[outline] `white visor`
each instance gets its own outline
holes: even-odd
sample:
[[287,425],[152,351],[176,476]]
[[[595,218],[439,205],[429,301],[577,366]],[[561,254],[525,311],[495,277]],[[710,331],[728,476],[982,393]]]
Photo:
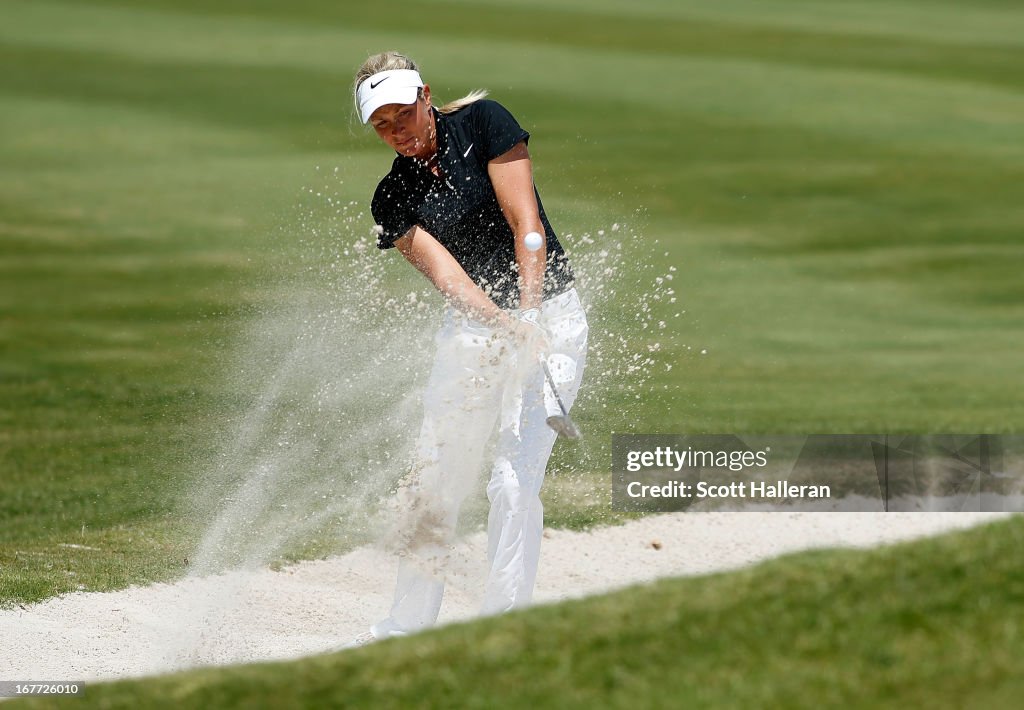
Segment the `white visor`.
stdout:
[[382,106],[389,104],[413,104],[417,99],[418,91],[424,85],[418,72],[413,70],[388,70],[374,74],[363,81],[359,86],[357,92],[357,97],[362,123],[367,123],[372,113]]

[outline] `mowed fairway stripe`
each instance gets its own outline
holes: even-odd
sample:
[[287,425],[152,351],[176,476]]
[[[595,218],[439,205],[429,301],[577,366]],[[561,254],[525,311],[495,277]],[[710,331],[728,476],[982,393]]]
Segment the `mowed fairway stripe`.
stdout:
[[461,7],[466,17],[478,13],[481,5],[504,10],[519,8],[531,13],[554,9],[578,14],[628,20],[640,18],[661,22],[700,20],[739,26],[756,26],[807,33],[924,40],[949,44],[963,44],[1024,46],[1024,14],[1015,0],[979,0],[969,4],[955,0],[927,0],[904,2],[888,0],[825,2],[814,0],[649,0],[626,3],[619,0],[448,0],[445,4]]
[[[721,57],[638,54],[601,47],[566,47],[518,42],[452,38],[425,44],[421,36],[409,35],[410,52],[421,46],[430,71],[458,90],[485,82],[494,87],[508,87],[513,96],[518,87],[547,92],[553,102],[623,103],[666,114],[682,111],[694,115],[797,127],[805,131],[852,137],[874,145],[1019,162],[1024,153],[1019,116],[1024,115],[1024,93],[966,80],[908,76],[882,71],[810,66],[779,61]],[[200,62],[184,57],[152,56],[140,46],[128,52],[49,50],[25,46],[9,37],[1,60],[12,69],[0,82],[0,90],[33,95],[68,92],[116,101],[128,90],[133,101],[149,102],[162,109],[259,128],[288,124],[290,133],[304,123],[309,131],[300,141],[318,144],[329,138],[345,141],[345,134],[322,124],[348,115],[349,64],[355,64],[369,40],[359,32],[341,31],[332,34],[314,33],[308,44],[313,56],[334,58],[330,67],[238,66],[238,57],[218,63],[211,55]],[[202,36],[204,19],[179,17],[177,30],[185,36]],[[176,34],[152,35],[148,47],[174,47]],[[489,56],[486,76],[463,61],[466,56]],[[602,91],[580,77],[584,66],[588,75],[601,77]],[[248,51],[256,55],[264,47],[255,38]],[[209,46],[217,46],[216,33],[209,33]],[[317,40],[330,44],[316,48]]]
[[[339,3],[328,0],[298,0],[285,4],[269,0],[221,0],[213,4],[197,0],[149,0],[146,6],[188,10],[199,14],[267,17],[285,21],[297,19],[348,27],[386,27],[401,33],[490,34],[501,37],[531,26],[534,38],[558,27],[559,20],[573,21],[586,37],[589,25],[602,22],[620,30],[606,35],[658,36],[682,23],[699,21],[736,26],[759,26],[774,30],[940,42],[944,44],[1024,45],[1024,14],[1009,1],[981,0],[968,6],[953,0],[933,0],[890,2],[882,0],[824,3],[813,0],[717,0],[712,3],[695,0],[647,0],[625,3],[614,0],[438,0],[389,3],[386,22],[381,23],[381,9],[371,4]],[[97,5],[137,6],[133,0],[101,0]],[[563,36],[563,41],[572,42],[572,36]]]

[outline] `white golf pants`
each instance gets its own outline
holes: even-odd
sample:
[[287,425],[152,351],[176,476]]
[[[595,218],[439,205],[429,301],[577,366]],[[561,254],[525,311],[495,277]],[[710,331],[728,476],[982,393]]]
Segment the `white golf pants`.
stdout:
[[[407,479],[409,518],[404,525],[407,545],[401,555],[395,596],[389,616],[371,628],[377,638],[414,632],[434,624],[439,613],[445,582],[445,553],[453,537],[460,506],[478,480],[485,446],[498,423],[498,438],[487,490],[490,507],[488,522],[488,572],[481,613],[494,614],[527,604],[531,598],[538,566],[543,524],[543,509],[539,495],[556,434],[546,423],[547,416],[562,414],[554,394],[535,358],[516,351],[507,339],[497,337],[491,329],[448,308],[435,340],[437,352],[424,397],[424,419],[416,448],[416,466]],[[575,401],[585,366],[588,326],[577,292],[573,289],[542,302],[540,321],[549,334],[548,366],[566,409]]]

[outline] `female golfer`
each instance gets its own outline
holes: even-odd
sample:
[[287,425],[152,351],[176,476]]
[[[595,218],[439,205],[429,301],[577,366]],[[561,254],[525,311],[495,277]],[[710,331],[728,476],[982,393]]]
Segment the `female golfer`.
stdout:
[[529,136],[506,109],[479,91],[437,108],[413,61],[394,51],[371,56],[356,73],[355,98],[360,117],[397,155],[388,174],[380,181],[371,204],[381,250],[394,247],[444,295],[447,306],[435,343],[436,355],[424,396],[424,418],[415,449],[416,462],[405,486],[407,512],[396,592],[389,616],[370,629],[374,639],[410,633],[435,623],[444,591],[444,550],[453,537],[460,505],[479,476],[485,445],[497,424],[498,434],[488,487],[488,571],[482,613],[499,613],[530,602],[538,565],[544,515],[539,494],[556,434],[546,423],[547,417],[561,414],[554,390],[547,382],[539,360],[545,360],[564,406],[571,406],[580,384],[585,362],[588,329],[567,258],[547,218],[534,184],[527,144]]

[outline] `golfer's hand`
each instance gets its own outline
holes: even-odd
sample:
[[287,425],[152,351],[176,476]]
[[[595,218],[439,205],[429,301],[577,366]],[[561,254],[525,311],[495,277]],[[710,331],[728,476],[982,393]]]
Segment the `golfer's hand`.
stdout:
[[546,355],[550,350],[550,343],[547,331],[539,322],[539,309],[529,309],[521,314],[511,325],[510,334],[514,343],[519,350],[528,354],[530,360]]

